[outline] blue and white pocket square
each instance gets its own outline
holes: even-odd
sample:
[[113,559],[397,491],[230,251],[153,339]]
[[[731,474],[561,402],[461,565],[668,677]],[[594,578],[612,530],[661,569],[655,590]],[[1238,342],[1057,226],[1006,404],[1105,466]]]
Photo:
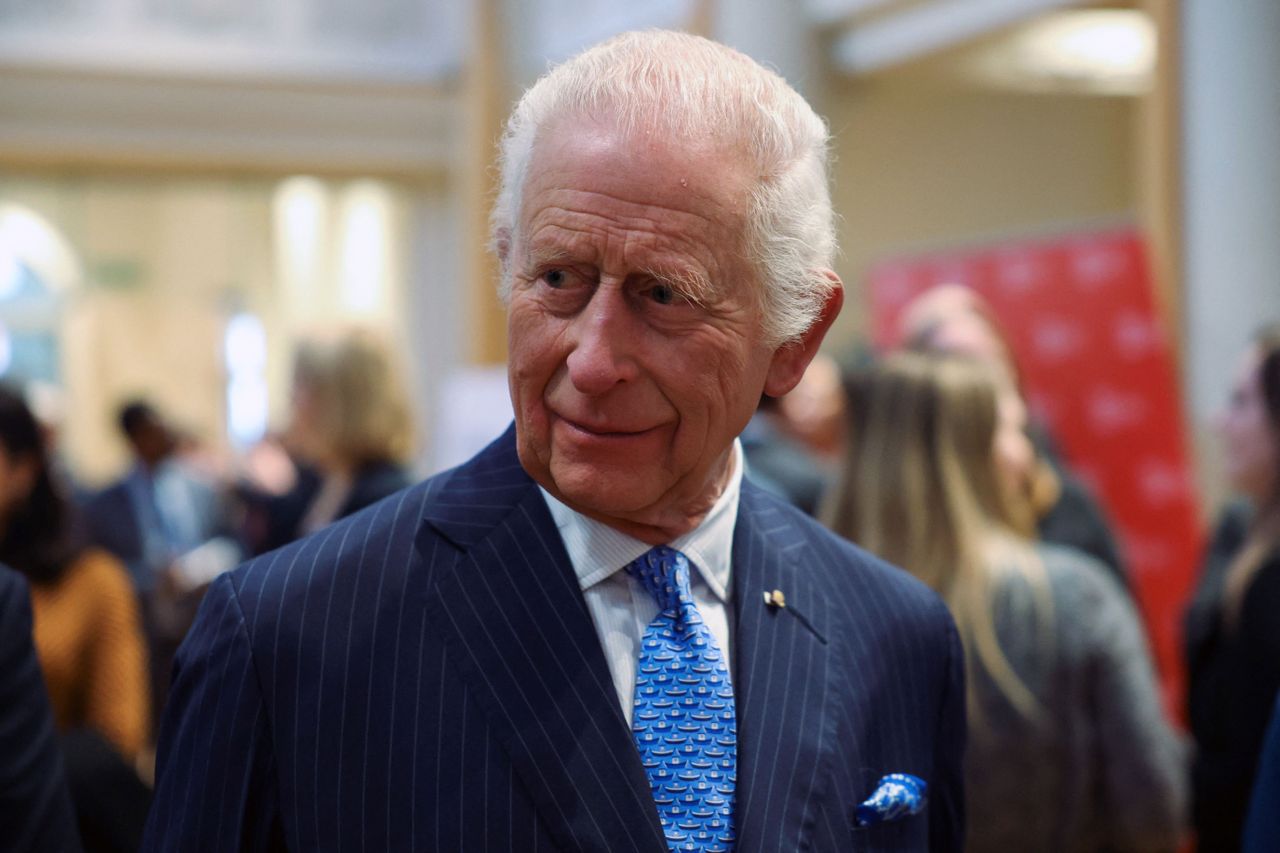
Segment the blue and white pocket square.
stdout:
[[903,773],[892,773],[881,778],[874,793],[855,809],[855,822],[860,827],[868,827],[921,813],[927,804],[927,783],[918,777]]

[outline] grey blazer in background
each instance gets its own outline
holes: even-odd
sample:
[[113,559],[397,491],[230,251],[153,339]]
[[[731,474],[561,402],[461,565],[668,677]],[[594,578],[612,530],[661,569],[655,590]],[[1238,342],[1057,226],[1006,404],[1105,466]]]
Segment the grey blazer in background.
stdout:
[[997,577],[993,607],[998,641],[1016,675],[1037,701],[1040,717],[1032,720],[1016,709],[989,674],[974,666],[969,674],[982,716],[973,721],[968,759],[969,853],[1118,851],[1176,851],[1187,820],[1188,749],[1166,719],[1142,623],[1127,594],[1101,563],[1074,549],[1039,545],[1044,571],[1042,590],[1013,571]]
[[[144,850],[666,851],[647,777],[622,714],[601,647],[567,555],[539,490],[518,463],[512,429],[476,458],[281,550],[260,557],[215,582],[177,662],[175,685],[161,733],[157,793]],[[838,539],[795,510],[744,482],[733,549],[734,679],[739,718],[738,851],[962,849],[962,754],[965,729],[961,650],[945,605],[918,582]],[[853,827],[853,809],[890,772],[914,773],[931,785],[926,812],[868,830]],[[764,591],[784,590],[786,608],[767,607]]]

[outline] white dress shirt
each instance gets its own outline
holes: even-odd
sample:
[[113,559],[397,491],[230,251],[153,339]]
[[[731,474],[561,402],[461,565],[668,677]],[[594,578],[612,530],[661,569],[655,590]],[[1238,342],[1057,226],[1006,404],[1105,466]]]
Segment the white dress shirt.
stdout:
[[[567,550],[600,639],[623,713],[629,725],[632,719],[634,687],[638,656],[645,627],[659,614],[656,601],[640,584],[623,570],[627,564],[654,547],[577,512],[541,490]],[[727,487],[698,527],[667,544],[685,554],[692,565],[691,586],[695,605],[717,641],[731,674],[731,551],[744,466],[741,445],[735,440],[731,457],[732,473]]]

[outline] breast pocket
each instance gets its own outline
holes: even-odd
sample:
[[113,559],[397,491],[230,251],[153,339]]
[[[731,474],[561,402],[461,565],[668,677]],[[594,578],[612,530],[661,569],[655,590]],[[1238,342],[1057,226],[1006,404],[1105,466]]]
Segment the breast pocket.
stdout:
[[928,853],[927,814],[914,815],[890,822],[868,827],[859,827],[855,823],[850,812],[851,842],[850,850],[860,853],[903,853]]

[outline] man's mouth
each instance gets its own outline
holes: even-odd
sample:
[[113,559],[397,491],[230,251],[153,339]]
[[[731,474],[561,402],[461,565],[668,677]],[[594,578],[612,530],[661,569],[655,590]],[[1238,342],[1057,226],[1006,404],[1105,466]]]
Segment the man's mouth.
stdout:
[[657,427],[635,427],[604,423],[587,423],[562,416],[558,416],[563,423],[574,431],[594,438],[626,438],[640,436],[651,431]]

